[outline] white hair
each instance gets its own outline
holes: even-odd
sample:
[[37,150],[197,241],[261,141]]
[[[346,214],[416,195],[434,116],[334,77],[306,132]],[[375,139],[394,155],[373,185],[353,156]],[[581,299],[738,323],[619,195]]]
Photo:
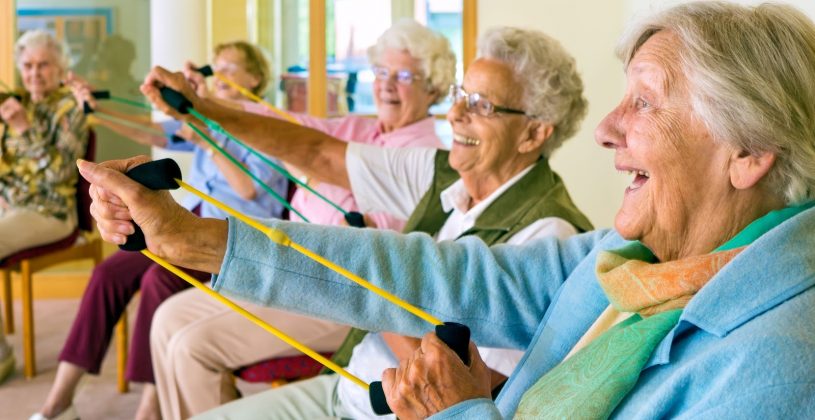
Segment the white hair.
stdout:
[[552,124],[554,128],[552,135],[544,144],[542,155],[548,158],[567,139],[575,135],[587,112],[588,102],[583,95],[583,82],[577,70],[574,58],[564,49],[558,41],[539,31],[505,27],[498,27],[487,30],[479,40],[478,57],[502,61],[512,68],[517,79],[523,87],[521,102],[524,111],[529,115]]
[[58,41],[49,33],[43,30],[31,30],[26,32],[16,41],[14,55],[16,64],[20,66],[20,59],[24,51],[28,49],[41,48],[46,48],[50,49],[54,56],[56,65],[60,68],[63,73],[68,71],[70,64],[70,57],[67,55],[68,49],[63,43]]
[[627,66],[638,49],[655,33],[665,30],[677,36],[680,43],[680,64],[689,84],[693,112],[705,125],[714,140],[751,154],[774,153],[777,159],[766,181],[789,206],[815,199],[815,24],[794,7],[777,4],[767,4],[751,7],[722,2],[697,2],[674,7],[643,21],[624,37],[618,47],[618,54]]
[[395,23],[378,38],[376,44],[368,48],[367,52],[369,61],[373,64],[378,63],[386,50],[403,50],[408,52],[411,56],[420,61],[424,74],[431,89],[438,93],[436,104],[444,100],[448,89],[455,81],[456,58],[449,42],[444,36],[433,31],[411,19],[402,19]]

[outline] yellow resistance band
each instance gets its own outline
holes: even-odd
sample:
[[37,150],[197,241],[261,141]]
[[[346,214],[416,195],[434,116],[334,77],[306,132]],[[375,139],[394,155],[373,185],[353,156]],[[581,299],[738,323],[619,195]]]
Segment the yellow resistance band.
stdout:
[[288,344],[335,372],[351,381],[366,390],[369,390],[369,385],[330,360],[302,344],[241,307],[203,284],[183,271],[149,251],[150,250],[141,250],[143,254],[166,269],[212,297]]
[[294,124],[301,125],[297,119],[288,113],[272,105],[250,91],[234,82],[227,77],[218,72],[214,72],[214,75],[220,80],[239,92],[244,96],[255,102],[263,105],[282,118]]
[[442,325],[443,322],[424,311],[387,291],[376,286],[353,273],[339,266],[306,248],[292,241],[284,232],[264,225],[197,190],[197,189],[179,179],[175,179],[179,186],[192,193],[211,204],[228,213],[261,232],[273,241],[281,245],[290,247],[318,263],[382,297],[383,298],[433,325]]

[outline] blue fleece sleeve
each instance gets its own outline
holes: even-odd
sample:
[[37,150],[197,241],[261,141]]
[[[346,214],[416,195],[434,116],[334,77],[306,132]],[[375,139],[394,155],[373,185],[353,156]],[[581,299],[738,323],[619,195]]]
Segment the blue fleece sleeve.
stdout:
[[[477,237],[437,243],[428,235],[421,233],[403,235],[379,230],[318,226],[267,219],[266,224],[286,232],[292,240],[445,321],[459,322],[470,326],[474,340],[485,346],[524,349],[529,343],[548,306],[571,271],[606,233],[597,232],[576,236],[564,241],[546,238],[521,246],[500,245],[489,248]],[[273,243],[262,233],[234,219],[230,219],[227,251],[220,273],[213,282],[214,289],[239,298],[290,311],[328,319],[374,331],[387,330],[418,337],[432,329],[429,324],[293,250]]]

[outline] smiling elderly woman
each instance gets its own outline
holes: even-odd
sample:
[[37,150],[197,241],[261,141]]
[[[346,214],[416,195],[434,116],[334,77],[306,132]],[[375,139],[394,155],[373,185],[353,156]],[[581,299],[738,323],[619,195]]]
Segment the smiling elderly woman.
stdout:
[[[68,68],[68,59],[62,45],[45,31],[29,31],[20,37],[15,47],[15,58],[25,91],[15,94],[10,92],[0,94],[0,260],[21,250],[54,242],[70,235],[78,225],[74,191],[78,177],[74,162],[84,156],[87,142],[87,127],[84,115],[68,89],[60,88],[60,82]],[[14,369],[14,359],[0,331],[0,382]]]
[[[636,172],[612,231],[597,231],[561,241],[543,239],[527,245],[488,247],[474,239],[436,243],[426,236],[272,223],[295,240],[438,316],[470,325],[476,344],[525,348],[527,353],[495,402],[489,399],[488,375],[475,351],[468,368],[432,334],[425,335],[420,351],[398,369],[385,372],[384,385],[389,402],[400,418],[667,418],[813,418],[815,381],[815,235],[815,124],[815,25],[800,12],[783,5],[742,6],[714,1],[677,6],[648,19],[625,38],[620,49],[627,76],[625,96],[597,129],[597,142],[614,151],[617,168]],[[362,327],[420,335],[428,326],[364,290],[348,287],[345,280],[303,262],[295,252],[275,244],[240,222],[195,221],[168,203],[165,193],[148,193],[117,172],[84,164],[81,171],[102,189],[122,199],[157,251],[177,262],[222,273],[213,282],[216,290],[327,318],[348,320]],[[122,224],[109,216],[101,222],[110,233]],[[468,279],[468,293],[461,293],[460,279]]]

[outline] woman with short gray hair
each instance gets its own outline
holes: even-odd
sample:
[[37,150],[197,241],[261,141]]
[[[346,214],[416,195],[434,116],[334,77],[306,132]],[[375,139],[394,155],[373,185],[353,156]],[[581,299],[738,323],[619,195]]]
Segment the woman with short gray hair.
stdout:
[[[48,33],[43,31],[28,31],[15,44],[15,58],[24,89],[17,92],[0,92],[0,261],[21,250],[57,241],[70,235],[77,226],[75,194],[78,177],[74,162],[84,156],[87,140],[86,120],[69,89],[59,87],[60,83],[67,70],[68,63],[63,46]],[[0,382],[14,370],[14,358],[0,331]]]
[[433,31],[411,19],[404,19],[395,23],[380,36],[374,45],[368,48],[367,53],[369,61],[375,68],[381,66],[387,50],[406,51],[409,55],[417,60],[425,78],[428,90],[438,93],[435,103],[443,101],[448,87],[455,81],[456,58],[447,39],[442,35]]
[[522,108],[531,116],[552,123],[555,127],[551,137],[547,142],[543,152],[544,156],[548,157],[568,139],[576,133],[587,112],[588,104],[583,95],[583,82],[577,70],[575,62],[570,55],[559,53],[564,49],[557,40],[538,31],[507,27],[489,29],[479,40],[479,57],[498,60],[511,64],[524,89],[517,93],[521,99]]

